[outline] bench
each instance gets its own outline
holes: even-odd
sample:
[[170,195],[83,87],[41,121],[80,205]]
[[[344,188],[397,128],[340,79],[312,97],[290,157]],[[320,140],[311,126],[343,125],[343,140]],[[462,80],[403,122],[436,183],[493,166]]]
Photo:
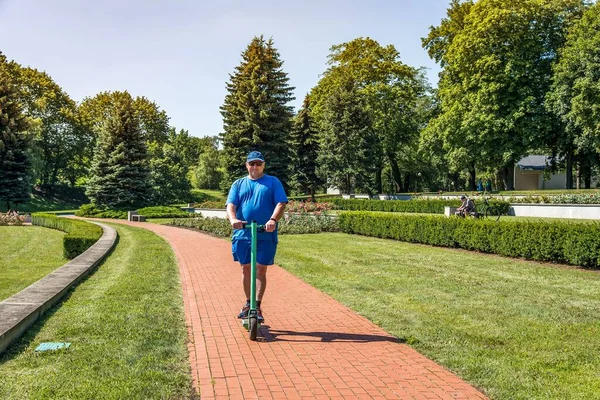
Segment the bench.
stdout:
[[144,222],[146,221],[146,217],[142,215],[132,215],[131,217],[131,221],[138,222]]

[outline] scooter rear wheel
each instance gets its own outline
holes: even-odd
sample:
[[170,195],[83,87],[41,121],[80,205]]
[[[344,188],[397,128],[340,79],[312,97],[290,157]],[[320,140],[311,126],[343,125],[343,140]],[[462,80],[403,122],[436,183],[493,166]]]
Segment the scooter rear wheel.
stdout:
[[255,341],[256,341],[258,329],[258,322],[257,317],[250,317],[249,320],[249,328],[250,340]]

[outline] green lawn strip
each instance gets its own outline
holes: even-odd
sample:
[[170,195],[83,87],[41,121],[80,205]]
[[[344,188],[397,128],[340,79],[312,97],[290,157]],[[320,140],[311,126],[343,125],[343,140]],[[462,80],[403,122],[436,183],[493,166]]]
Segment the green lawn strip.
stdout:
[[393,335],[404,340],[418,351],[453,371],[482,390],[493,399],[580,399],[597,398],[600,391],[600,275],[596,272],[511,259],[459,250],[438,248],[354,235],[336,234],[282,235],[276,261],[283,267],[371,320]]
[[0,226],[0,301],[12,296],[69,261],[63,257],[63,240],[64,232],[37,226]]
[[[191,387],[182,296],[177,264],[171,248],[163,239],[148,231],[137,228],[115,225],[120,237],[117,247],[92,275],[74,289],[63,302],[53,309],[0,357],[0,398],[5,399],[91,399],[163,399],[186,398],[190,396]],[[71,348],[54,352],[37,353],[33,350],[42,342],[71,342]]]

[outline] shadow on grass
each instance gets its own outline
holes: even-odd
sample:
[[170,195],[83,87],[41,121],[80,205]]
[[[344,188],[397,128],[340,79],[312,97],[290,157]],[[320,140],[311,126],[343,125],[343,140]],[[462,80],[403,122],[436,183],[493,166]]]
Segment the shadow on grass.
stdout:
[[50,309],[46,310],[38,320],[25,330],[23,334],[8,346],[8,347],[4,352],[0,354],[0,365],[13,359],[25,352],[32,342],[34,342],[37,336],[48,320],[59,310],[63,303],[69,300],[78,286],[84,283],[94,274],[97,269],[101,267],[117,247],[121,236],[117,235],[114,245],[99,264],[93,268],[74,286],[54,305]]
[[262,324],[260,330],[262,337],[262,341],[267,342],[279,341],[300,342],[341,342],[364,343],[381,342],[406,343],[405,339],[389,336],[366,334],[331,332],[309,331],[273,330],[267,325]]

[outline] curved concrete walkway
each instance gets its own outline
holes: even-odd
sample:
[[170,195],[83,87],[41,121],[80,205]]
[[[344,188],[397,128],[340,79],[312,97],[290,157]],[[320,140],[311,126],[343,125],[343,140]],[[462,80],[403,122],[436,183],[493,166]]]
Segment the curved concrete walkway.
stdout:
[[173,248],[179,264],[189,338],[188,346],[194,387],[203,399],[467,399],[486,399],[484,395],[445,369],[394,338],[366,319],[277,266],[269,267],[268,289],[263,306],[265,323],[260,330],[261,341],[252,342],[236,317],[245,299],[241,288],[239,264],[233,262],[228,241],[190,230],[148,223],[110,221],[148,229],[165,238]]

